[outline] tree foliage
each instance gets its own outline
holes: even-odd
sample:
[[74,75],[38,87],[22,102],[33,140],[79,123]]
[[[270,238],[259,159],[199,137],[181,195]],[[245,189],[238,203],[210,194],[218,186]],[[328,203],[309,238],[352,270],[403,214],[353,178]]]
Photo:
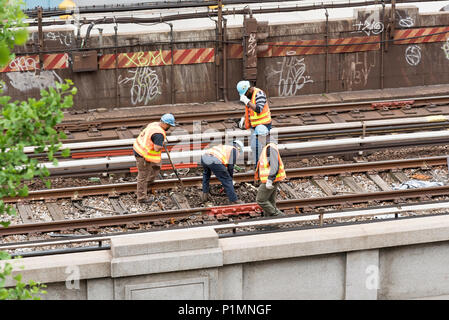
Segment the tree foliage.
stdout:
[[[57,165],[55,153],[60,151],[61,145],[59,140],[65,138],[64,132],[57,132],[55,126],[63,120],[63,109],[73,106],[73,96],[77,90],[70,79],[63,83],[55,83],[53,87],[41,90],[41,98],[38,100],[30,98],[25,101],[13,101],[7,96],[0,96],[1,115],[0,120],[0,159],[0,226],[7,227],[10,223],[2,220],[1,216],[8,215],[16,215],[15,209],[1,200],[5,197],[28,196],[28,188],[23,182],[39,176],[42,180],[50,175],[48,169],[41,167],[36,159],[31,158],[24,152],[24,148],[28,146],[36,147],[34,153],[45,153],[50,161]],[[24,45],[27,40],[27,34],[25,21],[26,17],[21,10],[22,1],[8,0],[0,0],[0,68],[5,65],[15,57],[12,51],[15,45]],[[27,283],[22,282],[22,277],[19,273],[13,278],[16,283],[15,287],[5,288],[6,278],[12,275],[13,267],[10,263],[4,262],[0,264],[0,299],[39,299],[39,295],[46,293],[43,289],[45,285],[31,280]],[[8,260],[12,258],[8,253],[0,251],[0,260]],[[63,149],[62,155],[67,157],[71,151]],[[50,188],[50,181],[46,180],[46,186]]]

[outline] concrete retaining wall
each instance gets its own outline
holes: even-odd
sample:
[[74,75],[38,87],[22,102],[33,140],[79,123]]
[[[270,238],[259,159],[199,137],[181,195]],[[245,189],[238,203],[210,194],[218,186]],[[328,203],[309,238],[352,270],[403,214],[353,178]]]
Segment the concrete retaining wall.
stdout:
[[[57,80],[71,78],[79,89],[73,109],[86,111],[91,109],[159,105],[177,103],[202,103],[223,99],[222,87],[226,88],[228,100],[238,100],[235,84],[242,78],[243,72],[242,58],[234,57],[229,53],[227,57],[227,79],[224,85],[222,63],[216,49],[214,62],[193,64],[157,65],[159,50],[171,50],[171,44],[158,44],[158,42],[171,42],[170,32],[119,34],[117,41],[118,49],[98,49],[117,45],[114,36],[105,36],[100,40],[97,35],[90,38],[89,47],[96,48],[99,58],[108,54],[153,51],[153,55],[138,67],[100,70],[88,72],[72,72],[71,67],[44,71],[25,71],[30,63],[17,63],[23,72],[0,72],[0,79],[5,81],[5,93],[15,98],[37,97],[40,89]],[[445,35],[436,42],[429,37],[421,43],[395,44],[390,42],[387,47],[380,46],[376,49],[364,50],[362,45],[351,52],[324,54],[295,53],[293,49],[283,55],[258,58],[257,86],[265,89],[271,97],[297,96],[329,92],[406,87],[449,83],[449,48],[446,44]],[[354,18],[336,20],[329,16],[328,39],[344,39],[349,42],[358,37],[377,36],[388,37],[382,33],[388,28],[381,9],[376,11],[356,9]],[[305,23],[269,24],[269,36],[265,42],[282,42],[308,40],[324,41],[326,34],[326,23],[323,15],[323,20]],[[417,7],[399,7],[396,13],[396,30],[428,28],[429,32],[440,32],[436,28],[449,26],[449,12],[419,14]],[[215,29],[192,31],[175,31],[173,40],[178,43],[173,46],[173,50],[196,48],[217,48]],[[44,50],[70,50],[78,47],[75,36],[45,28]],[[229,45],[242,43],[242,27],[227,28],[226,36]],[[35,32],[27,47],[17,48],[21,52],[32,52],[36,50],[37,35]],[[388,21],[389,13],[388,6],[384,16]],[[188,43],[196,40],[203,41],[198,43]]]
[[449,221],[446,215],[403,220],[379,222],[363,225],[342,226],[226,238],[220,238],[211,227],[155,232],[135,235],[119,236],[112,239],[111,250],[24,258],[18,263],[26,268],[20,272],[27,279],[44,282],[48,285],[48,293],[43,299],[406,299],[449,298]]

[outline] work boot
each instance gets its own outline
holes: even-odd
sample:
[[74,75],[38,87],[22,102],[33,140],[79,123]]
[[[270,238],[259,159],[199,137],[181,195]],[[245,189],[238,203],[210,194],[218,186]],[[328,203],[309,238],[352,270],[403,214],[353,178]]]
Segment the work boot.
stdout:
[[237,201],[231,202],[230,201],[231,205],[239,204],[243,204],[245,203],[241,200],[235,200]]
[[202,193],[201,198],[202,202],[208,202],[206,201],[210,200],[210,194],[208,193]]

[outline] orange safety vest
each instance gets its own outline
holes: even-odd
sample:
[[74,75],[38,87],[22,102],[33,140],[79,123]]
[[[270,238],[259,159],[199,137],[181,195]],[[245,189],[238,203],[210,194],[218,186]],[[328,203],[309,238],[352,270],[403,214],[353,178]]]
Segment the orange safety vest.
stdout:
[[161,163],[161,151],[154,150],[154,144],[151,138],[153,134],[158,133],[163,134],[165,141],[166,135],[165,130],[160,127],[159,122],[153,122],[148,125],[139,135],[135,141],[133,147],[136,152],[140,155],[147,161],[157,163]]
[[218,145],[206,150],[206,152],[204,153],[212,155],[221,161],[223,165],[227,166],[229,163],[231,155],[233,149],[237,149],[235,147],[227,145]]
[[[254,110],[247,106],[246,105],[245,112],[245,128],[248,129],[253,128],[260,124],[269,124],[271,121],[271,113],[268,104],[268,99],[261,113],[257,114]],[[255,88],[254,89],[252,96],[251,103],[256,104],[256,97],[257,93],[262,90]]]
[[286,174],[283,163],[276,145],[272,143],[270,143],[264,147],[261,153],[257,166],[254,179],[256,180],[260,179],[263,184],[267,182],[270,170],[269,160],[267,157],[267,149],[270,145],[270,147],[275,149],[278,153],[279,170],[275,178],[274,182],[282,181],[286,178]]

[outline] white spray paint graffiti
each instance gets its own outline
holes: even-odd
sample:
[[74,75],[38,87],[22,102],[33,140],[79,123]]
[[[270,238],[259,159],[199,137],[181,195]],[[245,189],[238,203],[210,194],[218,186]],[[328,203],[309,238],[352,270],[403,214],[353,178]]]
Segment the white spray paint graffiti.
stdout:
[[408,47],[407,48],[405,54],[405,58],[408,64],[412,66],[415,66],[419,64],[421,60],[421,48],[417,45],[412,45]]
[[[37,60],[30,57],[22,56],[16,58],[10,62],[9,67],[18,72],[10,72],[6,74],[9,79],[9,84],[14,88],[21,91],[26,91],[31,89],[36,88],[40,90],[50,87],[54,87],[54,81],[62,82],[62,79],[57,75],[55,71],[41,71],[39,75],[36,74],[36,70],[38,69]],[[4,91],[6,92],[8,88],[5,83]]]
[[131,101],[133,105],[140,104],[146,104],[153,99],[158,95],[162,93],[160,90],[160,83],[159,78],[155,70],[154,70],[149,67],[140,67],[133,70],[127,71],[134,75],[131,77],[127,77],[122,80],[120,76],[118,83],[122,85],[131,82],[131,87],[130,91],[131,95]]
[[445,53],[446,59],[448,59],[449,61],[449,38],[448,38],[441,48],[442,48],[444,53]]
[[248,49],[247,51],[250,56],[254,55],[256,52],[257,43],[256,39],[256,35],[255,33],[251,33],[248,42]]
[[[405,53],[405,59],[408,64],[412,66],[416,66],[420,63],[421,59],[421,48],[417,45],[410,45],[406,48]],[[396,14],[399,18],[399,24],[401,27],[408,28],[414,26],[414,21],[411,17],[407,17],[403,18],[400,12],[396,10]]]
[[353,25],[357,29],[352,33],[363,32],[368,36],[372,34],[376,35],[380,34],[384,30],[384,26],[382,22],[379,21],[379,12],[374,12],[366,18],[363,22],[359,22]]
[[267,78],[275,76],[279,76],[278,89],[278,96],[294,96],[297,92],[303,88],[306,83],[314,83],[310,76],[303,76],[306,70],[306,66],[304,62],[304,58],[299,59],[296,57],[284,57],[283,61],[277,64],[281,64],[280,70],[272,70],[269,74]]
[[20,71],[24,71],[33,70],[37,69],[37,61],[34,59],[30,57],[26,56],[19,56],[21,57],[17,57],[9,63],[9,67],[13,70]]
[[45,34],[44,32],[45,38],[45,39],[53,41],[59,41],[60,43],[61,44],[66,46],[69,47],[72,45],[74,39],[73,38],[73,34],[70,32],[71,33],[52,32],[46,32]]
[[349,61],[349,66],[345,66],[343,69],[342,78],[345,82],[347,86],[348,90],[352,90],[355,85],[365,87],[367,84],[369,75],[372,68],[375,67],[375,57],[372,53],[370,58],[369,56],[369,52],[358,52],[354,54],[354,61]]
[[62,82],[62,79],[53,71],[41,71],[39,75],[35,74],[35,72],[13,72],[7,73],[11,86],[21,91],[26,91],[35,88],[39,89],[39,90],[54,86],[55,81]]

